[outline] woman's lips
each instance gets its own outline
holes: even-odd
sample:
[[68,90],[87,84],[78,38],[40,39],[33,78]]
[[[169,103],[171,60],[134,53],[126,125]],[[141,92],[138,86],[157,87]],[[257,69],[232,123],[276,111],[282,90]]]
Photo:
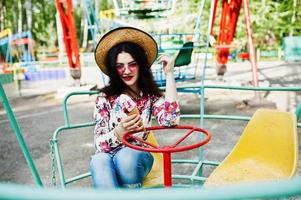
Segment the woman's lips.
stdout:
[[122,77],[122,79],[126,80],[124,81],[129,81],[134,77],[131,76],[127,76],[129,77]]

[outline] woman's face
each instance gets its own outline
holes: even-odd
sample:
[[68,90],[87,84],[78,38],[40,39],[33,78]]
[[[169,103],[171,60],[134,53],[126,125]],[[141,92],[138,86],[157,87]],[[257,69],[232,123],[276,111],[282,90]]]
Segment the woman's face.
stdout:
[[135,91],[138,91],[138,88],[137,81],[139,77],[139,67],[137,63],[130,54],[125,52],[122,52],[117,55],[117,57],[116,68],[119,75],[125,84]]

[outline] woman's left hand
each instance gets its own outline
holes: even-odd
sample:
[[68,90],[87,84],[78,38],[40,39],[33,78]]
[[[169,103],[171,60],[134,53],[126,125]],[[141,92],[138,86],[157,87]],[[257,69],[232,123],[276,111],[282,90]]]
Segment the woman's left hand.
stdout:
[[174,58],[171,56],[167,54],[161,54],[158,59],[158,64],[163,64],[163,68],[165,75],[169,74],[173,74],[174,72]]

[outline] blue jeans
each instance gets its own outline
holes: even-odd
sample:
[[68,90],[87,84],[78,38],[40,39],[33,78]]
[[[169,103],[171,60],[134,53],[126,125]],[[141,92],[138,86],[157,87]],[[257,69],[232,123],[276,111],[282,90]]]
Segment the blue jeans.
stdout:
[[90,165],[90,169],[92,177],[93,184],[95,188],[117,188],[121,187],[132,188],[141,187],[144,178],[150,171],[152,167],[153,163],[153,156],[149,152],[145,152],[134,150],[128,147],[124,147],[119,150],[114,154],[104,153],[97,153],[91,157]]

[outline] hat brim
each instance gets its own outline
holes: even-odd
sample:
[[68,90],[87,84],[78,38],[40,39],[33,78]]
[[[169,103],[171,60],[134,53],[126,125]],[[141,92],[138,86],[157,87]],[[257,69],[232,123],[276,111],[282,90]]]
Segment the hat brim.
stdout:
[[156,58],[158,53],[158,49],[156,41],[154,40],[152,36],[145,32],[136,28],[130,27],[119,27],[121,28],[114,29],[105,34],[100,40],[97,45],[94,52],[95,61],[102,72],[108,75],[108,72],[106,64],[106,58],[110,49],[116,45],[125,42],[130,42],[136,44],[141,47],[144,51],[148,62],[150,66],[152,65]]

